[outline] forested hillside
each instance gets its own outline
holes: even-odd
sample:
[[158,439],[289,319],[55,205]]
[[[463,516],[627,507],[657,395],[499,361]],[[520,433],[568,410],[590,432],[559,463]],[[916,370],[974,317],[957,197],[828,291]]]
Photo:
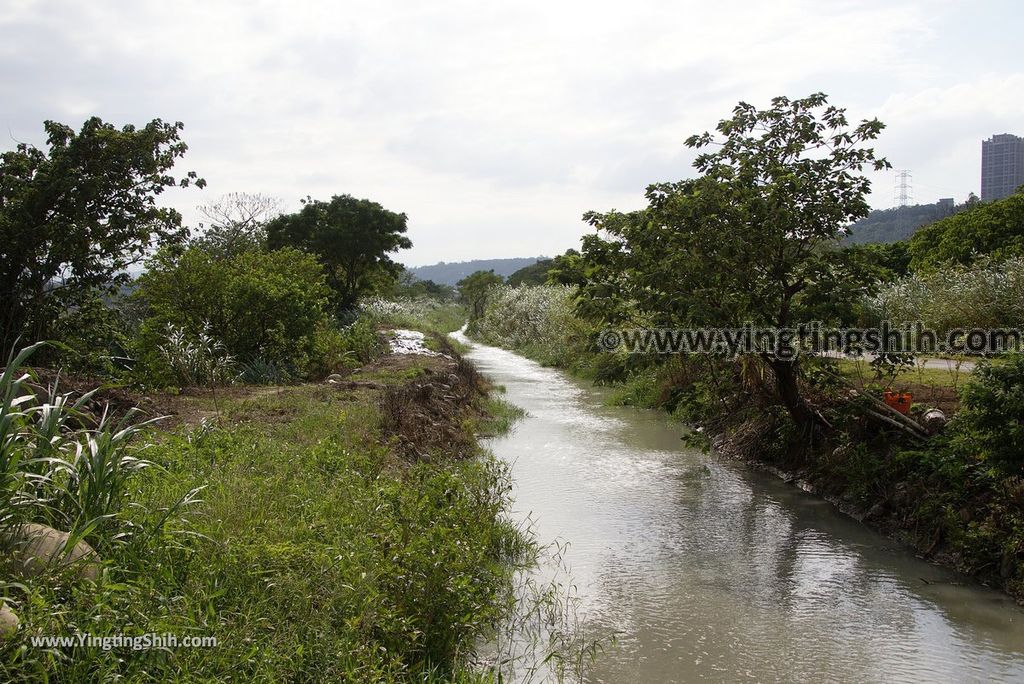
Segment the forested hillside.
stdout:
[[519,270],[535,263],[545,256],[532,257],[488,259],[459,262],[441,262],[426,266],[414,267],[407,269],[420,280],[431,280],[437,283],[454,286],[460,280],[477,271],[491,271],[503,277],[507,277]]
[[920,227],[942,219],[962,209],[965,204],[951,207],[947,204],[935,203],[871,211],[867,217],[857,221],[850,226],[850,235],[843,241],[850,244],[882,243],[895,242],[909,238]]

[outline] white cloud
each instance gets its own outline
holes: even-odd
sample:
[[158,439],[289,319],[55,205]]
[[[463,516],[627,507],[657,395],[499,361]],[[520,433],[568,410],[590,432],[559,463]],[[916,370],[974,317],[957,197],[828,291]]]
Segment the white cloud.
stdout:
[[[929,198],[924,182],[959,197],[976,188],[979,138],[1004,130],[1022,132],[1021,73],[998,58],[1016,53],[1015,21],[985,22],[986,8],[951,2],[749,2],[519,3],[277,2],[211,3],[19,2],[0,7],[0,123],[17,139],[39,141],[41,120],[52,118],[74,123],[93,112],[115,123],[142,122],[156,116],[185,122],[190,151],[182,166],[200,171],[211,184],[206,192],[174,192],[168,197],[190,218],[194,205],[226,191],[247,190],[279,195],[297,208],[298,197],[350,192],[409,213],[414,250],[404,257],[409,263],[561,252],[585,230],[578,217],[587,210],[639,206],[647,182],[688,175],[691,156],[681,143],[689,134],[711,127],[741,99],[761,104],[775,94],[802,95],[822,89],[856,118],[878,115],[890,125],[879,145],[899,168],[913,168],[921,199]],[[891,178],[882,175],[876,183],[876,204],[886,206],[891,200]],[[1014,4],[987,12],[1020,15]]]

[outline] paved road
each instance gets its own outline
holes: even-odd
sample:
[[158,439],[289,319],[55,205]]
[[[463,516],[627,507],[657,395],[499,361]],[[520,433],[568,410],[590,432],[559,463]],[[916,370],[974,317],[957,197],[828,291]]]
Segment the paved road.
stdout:
[[[927,369],[937,369],[954,371],[957,366],[957,361],[949,359],[930,357],[917,357],[915,360],[915,366]],[[867,363],[874,359],[876,355],[872,354],[867,354],[860,356],[850,356],[844,355],[840,352],[828,352],[823,355],[832,358],[845,358],[851,360],[864,359]],[[975,361],[965,359],[960,362],[959,369],[962,372],[969,372],[973,371],[977,364]]]

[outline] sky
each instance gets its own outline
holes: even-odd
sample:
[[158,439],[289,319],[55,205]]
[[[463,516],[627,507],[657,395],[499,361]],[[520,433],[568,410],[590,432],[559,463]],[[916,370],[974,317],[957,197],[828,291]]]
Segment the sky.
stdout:
[[[997,132],[1024,134],[1024,53],[1020,50],[1024,8],[1015,2],[887,1],[659,2],[493,2],[207,1],[148,2],[0,0],[0,151],[21,141],[43,146],[42,122],[50,118],[76,127],[93,114],[117,125],[145,123],[154,118],[184,122],[189,151],[176,170],[195,170],[209,182],[205,189],[175,190],[162,197],[193,225],[201,219],[196,207],[229,192],[261,193],[280,198],[286,211],[298,210],[300,198],[351,194],[408,214],[412,248],[396,257],[409,266],[468,259],[559,254],[591,229],[580,220],[584,211],[640,208],[647,184],[691,177],[693,153],[682,144],[689,135],[711,129],[741,100],[763,107],[776,95],[799,97],[821,90],[854,119],[878,117],[888,125],[875,146],[897,169],[911,170],[915,202],[979,193],[981,140]],[[894,203],[894,173],[873,174],[872,206],[885,209]]]

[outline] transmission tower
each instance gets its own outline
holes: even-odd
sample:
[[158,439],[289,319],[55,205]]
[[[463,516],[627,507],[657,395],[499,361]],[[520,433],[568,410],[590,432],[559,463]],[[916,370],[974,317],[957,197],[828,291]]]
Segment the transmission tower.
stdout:
[[913,203],[912,174],[910,170],[898,170],[896,174],[894,193],[894,204],[897,209],[908,206]]
[[906,209],[912,202],[913,195],[912,188],[912,175],[910,170],[897,170],[894,191],[894,203],[896,211],[896,233],[893,237],[898,240],[907,236],[908,224],[908,218]]

